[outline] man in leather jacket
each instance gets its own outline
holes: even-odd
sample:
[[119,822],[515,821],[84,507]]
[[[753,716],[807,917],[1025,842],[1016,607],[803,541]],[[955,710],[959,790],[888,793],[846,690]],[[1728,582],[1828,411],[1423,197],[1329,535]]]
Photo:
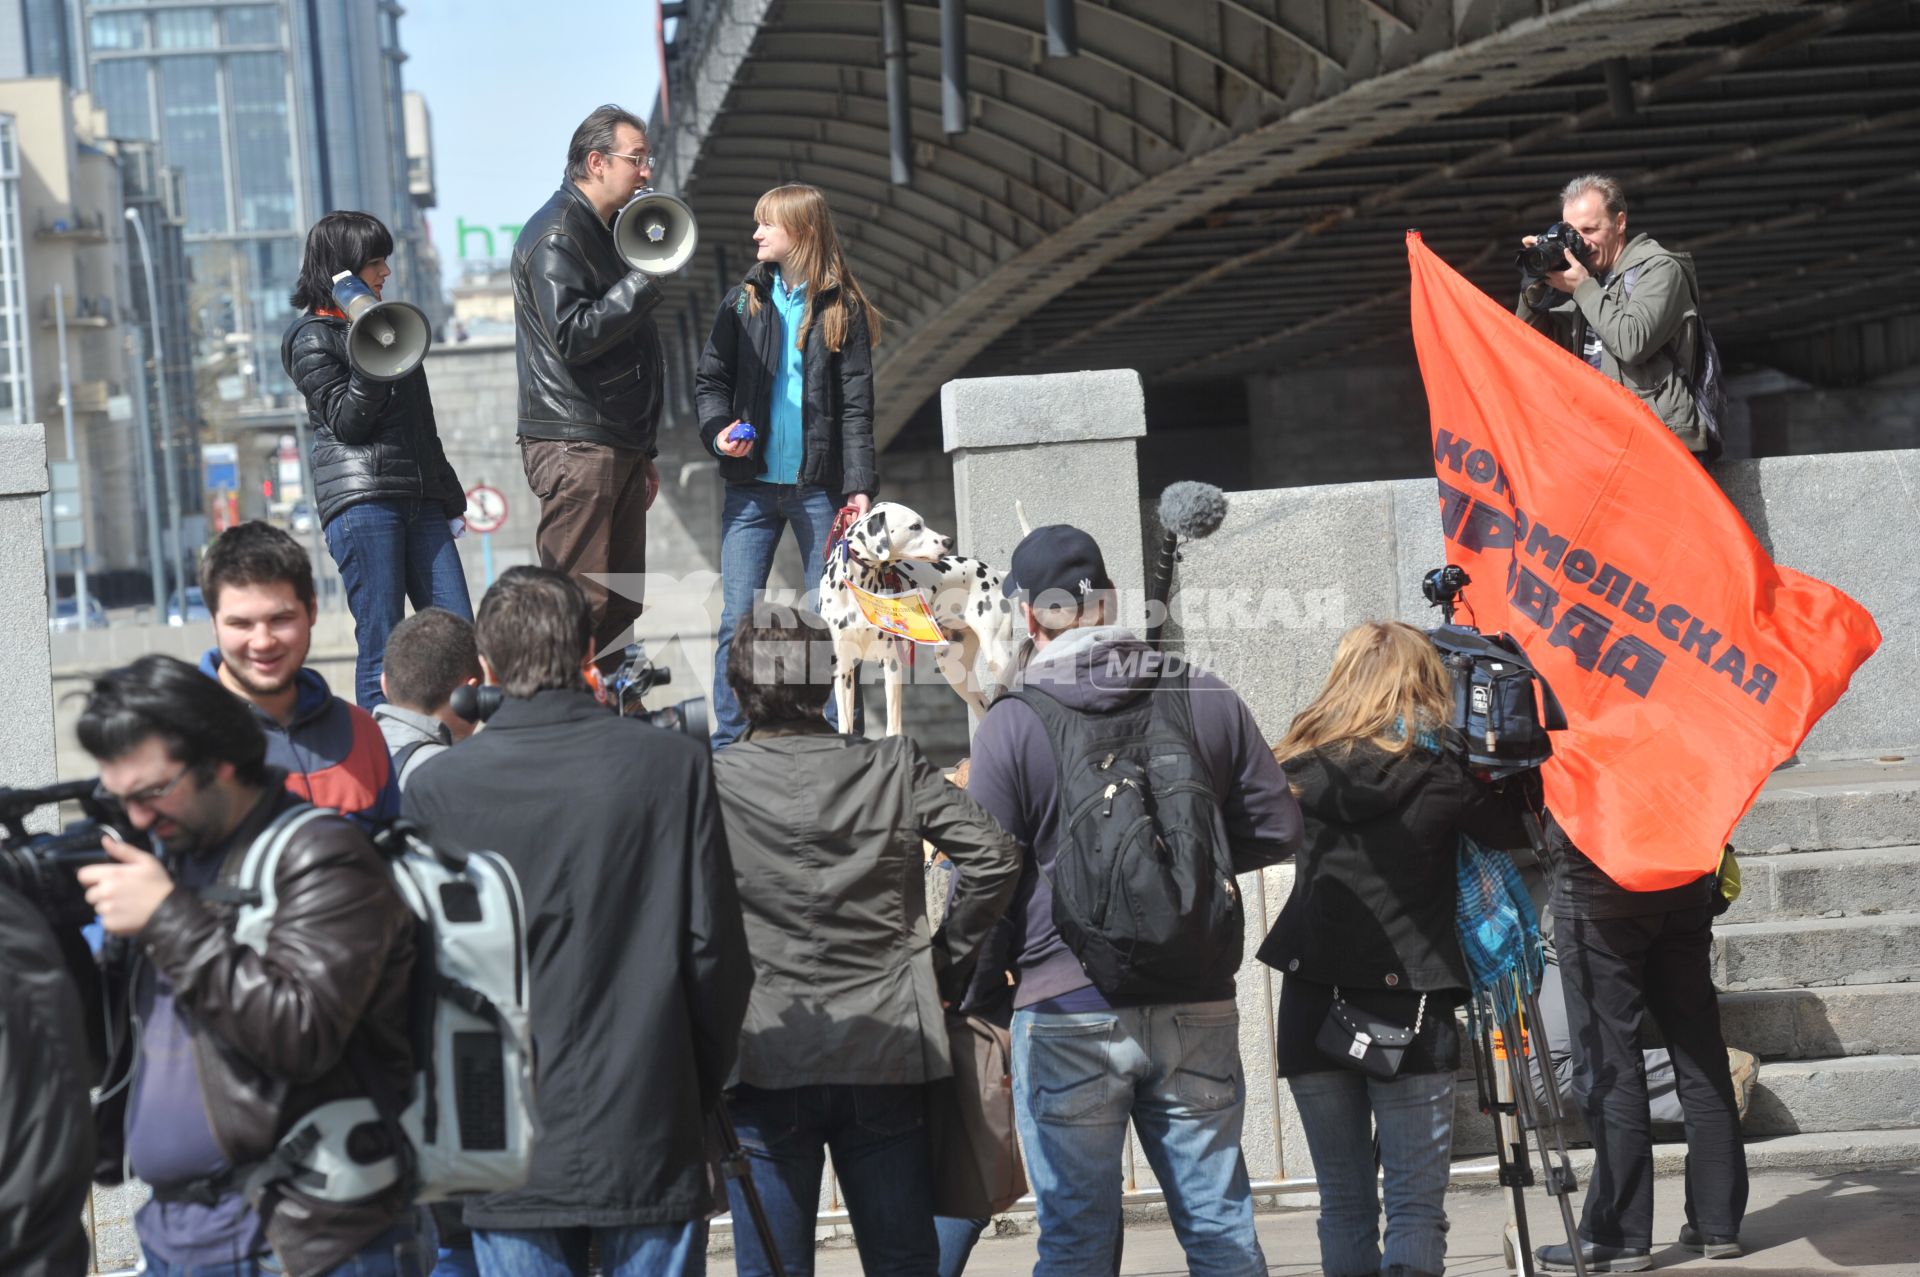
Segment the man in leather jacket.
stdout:
[[272,881],[276,905],[261,949],[249,948],[233,932],[241,863],[256,837],[301,801],[266,762],[266,741],[246,704],[182,661],[153,654],[97,678],[78,724],[79,741],[100,764],[100,788],[124,807],[129,825],[153,837],[158,856],[110,838],[104,843],[114,862],[79,871],[86,896],[110,936],[109,995],[115,1004],[115,1046],[96,1121],[106,1181],[131,1173],[155,1187],[134,1221],[149,1274],[284,1272],[299,1277],[347,1271],[372,1277],[418,1277],[422,1273],[405,1182],[351,1202],[328,1201],[299,1160],[275,1156],[281,1140],[322,1103],[371,1093],[401,1097],[412,1083],[407,1004],[414,953],[412,920],[376,850],[351,822],[329,813],[307,821],[290,837]]
[[[541,565],[572,576],[587,593],[592,610],[596,652],[612,651],[602,669],[618,665],[618,641],[641,612],[639,575],[645,571],[645,514],[658,491],[656,435],[662,412],[664,361],[652,314],[662,295],[648,276],[629,267],[615,248],[610,222],[652,176],[644,121],[615,105],[597,108],[575,130],[569,148],[565,182],[520,231],[513,257],[519,401],[518,434],[525,474],[542,507],[536,536]],[[602,574],[632,574],[630,583],[603,584]]]

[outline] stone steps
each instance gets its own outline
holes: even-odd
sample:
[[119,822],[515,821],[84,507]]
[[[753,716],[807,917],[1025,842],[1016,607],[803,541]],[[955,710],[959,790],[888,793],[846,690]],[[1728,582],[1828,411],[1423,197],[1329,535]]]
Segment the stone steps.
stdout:
[[1871,916],[1722,924],[1714,927],[1714,981],[1722,990],[1769,989],[1883,984],[1920,980],[1920,913],[1894,913]]
[[1763,921],[1898,914],[1920,912],[1920,845],[1881,848],[1807,851],[1742,858],[1741,865],[1742,893],[1721,921],[1721,926]]
[[1920,982],[1910,982],[1728,992],[1719,999],[1724,1033],[1728,1044],[1751,1052],[1766,1061],[1815,1059],[1880,1054],[1920,1054]]
[[1743,1130],[1750,1135],[1780,1135],[1810,1132],[1892,1131],[1920,1129],[1920,1055],[1862,1055],[1836,1059],[1768,1062],[1761,1067]]

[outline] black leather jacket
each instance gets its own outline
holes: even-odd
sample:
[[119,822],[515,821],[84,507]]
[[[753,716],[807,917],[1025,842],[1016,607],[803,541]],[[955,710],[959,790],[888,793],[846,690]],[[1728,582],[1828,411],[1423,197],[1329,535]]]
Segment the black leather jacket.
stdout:
[[[264,1159],[299,1119],[326,1101],[367,1094],[347,1057],[355,1048],[391,1095],[406,1095],[413,1083],[407,992],[414,959],[412,916],[393,887],[385,864],[363,834],[345,818],[325,817],[306,824],[282,855],[275,881],[279,903],[263,956],[234,938],[232,907],[207,903],[191,890],[177,888],[163,901],[137,938],[139,954],[130,965],[109,969],[118,1045],[103,1093],[119,1098],[95,1111],[102,1156],[95,1178],[110,1184],[122,1175],[125,1097],[133,1086],[116,1087],[138,1054],[137,1034],[129,1032],[131,991],[140,962],[152,962],[174,987],[177,1006],[192,1026],[193,1050],[210,1129],[227,1161],[238,1167]],[[409,1206],[404,1184],[361,1202],[335,1205],[284,1187],[264,1220],[268,1238],[290,1277],[309,1277],[330,1271],[393,1225]],[[272,786],[224,844],[220,884],[235,885],[247,848],[283,809],[302,801],[282,788],[285,774],[272,772]]]
[[575,184],[568,182],[524,226],[514,246],[512,273],[516,307],[516,349],[519,388],[518,433],[521,438],[577,441],[644,450],[649,457],[657,455],[656,436],[663,409],[664,356],[651,313],[662,298],[659,289],[646,275],[630,269],[615,249],[611,229]]
[[[735,420],[752,421],[758,432],[751,451],[743,458],[720,456],[720,474],[730,483],[752,482],[761,472],[769,430],[772,393],[782,354],[783,327],[770,291],[774,285],[772,265],[761,262],[724,298],[696,374],[696,402],[703,444],[712,453],[717,436]],[[804,440],[799,483],[825,487],[831,494],[875,493],[878,481],[873,436],[873,379],[870,335],[863,315],[856,309],[840,352],[828,350],[819,324],[809,330],[803,356],[802,417]],[[758,295],[758,314],[747,305],[749,292]]]
[[438,502],[447,518],[459,517],[465,506],[464,491],[444,452],[439,436],[424,367],[394,382],[383,383],[361,377],[351,369],[346,353],[347,323],[334,317],[307,313],[296,318],[282,339],[283,366],[307,402],[312,442],[311,461],[318,513],[323,525],[354,504],[372,500],[421,499]]

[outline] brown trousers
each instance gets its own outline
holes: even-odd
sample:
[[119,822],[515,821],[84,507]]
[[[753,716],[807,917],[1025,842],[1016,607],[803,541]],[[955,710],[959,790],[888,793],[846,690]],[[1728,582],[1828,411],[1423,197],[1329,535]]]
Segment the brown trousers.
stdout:
[[647,457],[641,450],[583,442],[524,438],[519,441],[527,480],[541,504],[536,540],[542,566],[568,575],[585,591],[592,611],[594,643],[604,669],[617,667],[621,653],[619,642],[643,610],[641,574],[645,571]]

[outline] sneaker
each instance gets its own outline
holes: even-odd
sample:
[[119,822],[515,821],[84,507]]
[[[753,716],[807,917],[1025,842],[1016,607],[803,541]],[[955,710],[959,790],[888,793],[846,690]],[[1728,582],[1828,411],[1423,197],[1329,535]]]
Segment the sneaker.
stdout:
[[1757,1075],[1758,1065],[1757,1059],[1752,1053],[1729,1047],[1727,1052],[1739,1119],[1744,1120],[1748,1112]]
[[1737,1236],[1704,1235],[1693,1224],[1683,1224],[1678,1237],[1678,1244],[1681,1248],[1702,1254],[1709,1259],[1718,1259],[1744,1256],[1744,1247]]
[[[1605,1246],[1583,1241],[1581,1245],[1585,1270],[1589,1272],[1635,1272],[1647,1270],[1653,1265],[1649,1248],[1636,1249]],[[1539,1248],[1534,1255],[1541,1270],[1551,1272],[1576,1272],[1570,1245],[1560,1244]]]

